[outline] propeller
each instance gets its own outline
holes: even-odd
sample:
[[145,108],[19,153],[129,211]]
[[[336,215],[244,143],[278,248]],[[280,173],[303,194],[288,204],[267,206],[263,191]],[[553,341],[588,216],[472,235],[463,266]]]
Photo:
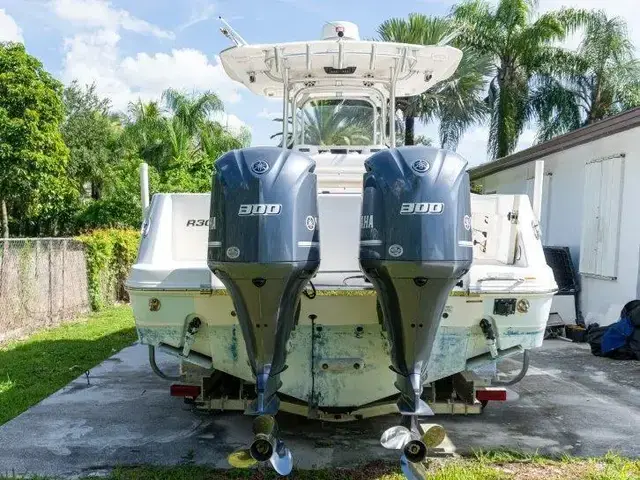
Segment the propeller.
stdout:
[[443,427],[439,425],[432,425],[425,431],[421,434],[417,422],[417,416],[410,416],[410,428],[402,425],[395,426],[388,429],[382,434],[380,441],[382,446],[387,449],[396,450],[402,450],[402,455],[400,461],[402,470],[408,480],[424,480],[426,477],[426,469],[422,463],[426,457],[429,448],[434,448],[441,444],[445,437],[446,433]]
[[403,455],[401,458],[401,469],[403,473],[408,480],[425,480],[427,477],[427,469],[423,463],[415,463],[411,462]]
[[254,438],[249,448],[239,449],[230,454],[227,458],[230,465],[237,468],[249,468],[259,463],[269,461],[276,472],[280,475],[287,475],[292,472],[293,462],[292,454],[282,441],[277,438],[277,424],[274,417],[270,415],[263,415],[256,417],[253,423],[253,430]]
[[248,449],[239,449],[227,456],[228,463],[233,467],[236,468],[249,468],[259,463],[251,455]]

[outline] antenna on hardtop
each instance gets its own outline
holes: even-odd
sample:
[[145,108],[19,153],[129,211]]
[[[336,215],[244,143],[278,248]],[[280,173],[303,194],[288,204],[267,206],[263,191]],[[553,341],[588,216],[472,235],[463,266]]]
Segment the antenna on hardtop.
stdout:
[[236,44],[236,46],[241,46],[248,45],[248,42],[245,41],[242,36],[240,36],[222,16],[219,16],[219,20],[224,26],[219,29],[225,36]]

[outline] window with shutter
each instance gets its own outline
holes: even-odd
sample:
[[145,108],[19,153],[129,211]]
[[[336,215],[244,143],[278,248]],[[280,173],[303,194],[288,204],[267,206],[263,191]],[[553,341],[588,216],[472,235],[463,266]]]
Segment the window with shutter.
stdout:
[[617,279],[617,264],[623,180],[624,154],[620,154],[591,161],[585,165],[582,229],[579,270],[581,274],[600,278]]

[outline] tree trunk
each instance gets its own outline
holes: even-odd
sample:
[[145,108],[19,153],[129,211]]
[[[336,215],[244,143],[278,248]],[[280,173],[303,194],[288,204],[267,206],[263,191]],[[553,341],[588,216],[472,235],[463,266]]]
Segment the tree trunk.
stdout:
[[91,183],[91,198],[95,200],[99,200],[101,196],[101,184],[100,186],[98,182],[92,180]]
[[602,118],[601,117],[600,111],[601,109],[601,83],[600,76],[596,75],[592,93],[591,97],[591,106],[586,119],[586,125],[589,125]]
[[509,73],[507,68],[502,66],[498,76],[498,89],[499,93],[496,104],[492,107],[498,110],[498,116],[496,132],[496,143],[495,159],[503,158],[509,154],[509,137],[511,134],[507,128],[506,121],[507,123],[506,115],[513,114],[513,109],[509,109],[510,105],[506,105],[508,95],[505,91],[506,88],[510,88],[509,81]]
[[9,238],[9,234],[8,215],[6,201],[2,198],[1,204],[1,208],[0,215],[2,231],[2,238]]
[[405,140],[404,145],[415,145],[415,140],[414,136],[415,132],[415,117],[409,116],[405,116]]

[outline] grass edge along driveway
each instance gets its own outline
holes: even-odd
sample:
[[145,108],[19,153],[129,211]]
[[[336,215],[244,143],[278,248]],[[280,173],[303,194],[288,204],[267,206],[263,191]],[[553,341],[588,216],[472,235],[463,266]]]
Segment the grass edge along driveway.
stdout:
[[[479,452],[470,457],[451,459],[432,459],[427,461],[427,475],[424,480],[635,480],[640,479],[640,460],[630,460],[614,454],[608,454],[599,458],[588,458],[564,457],[555,459],[515,452]],[[265,466],[247,470],[232,469],[222,470],[194,464],[192,459],[186,459],[183,465],[169,466],[143,466],[117,467],[101,479],[108,480],[275,480],[279,478],[272,469]],[[379,461],[346,469],[295,470],[287,478],[299,480],[405,480],[404,476],[399,470],[399,463],[387,463]],[[0,479],[15,480],[15,477],[3,477],[0,471]],[[96,477],[85,477],[78,480],[89,480]],[[38,480],[55,480],[39,477]]]
[[131,309],[127,306],[116,306],[91,314],[87,317],[68,322],[56,327],[38,332],[22,340],[10,342],[0,347],[0,426],[58,390],[80,375],[132,343],[137,339]]

